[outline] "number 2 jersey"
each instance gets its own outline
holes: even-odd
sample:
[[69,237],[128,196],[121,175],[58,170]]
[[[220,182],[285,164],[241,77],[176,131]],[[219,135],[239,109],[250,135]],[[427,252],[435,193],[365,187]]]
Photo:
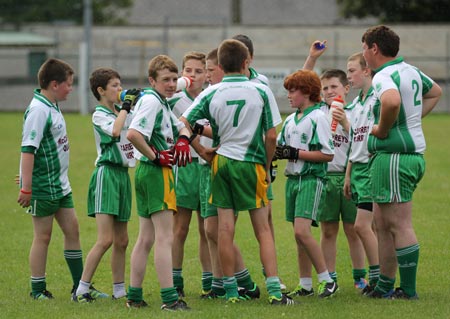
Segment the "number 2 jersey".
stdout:
[[276,101],[270,89],[265,85],[252,82],[243,75],[228,75],[223,78],[222,82],[208,87],[196,98],[191,106],[183,115],[191,124],[203,118],[209,119],[213,134],[214,147],[220,145],[217,153],[228,158],[243,161],[265,164],[266,158],[264,139],[265,132],[282,122]]
[[[400,111],[397,118],[385,139],[379,139],[369,134],[368,148],[370,153],[382,152],[395,153],[416,153],[423,154],[425,150],[426,145],[421,123],[423,97],[431,88],[434,82],[417,68],[404,62],[402,57],[398,57],[377,69],[374,77],[372,83],[376,97],[380,100],[383,93],[391,89],[398,90],[401,97]],[[380,116],[380,106],[374,109],[375,124],[378,124]]]
[[34,163],[32,175],[32,193],[33,199],[50,200],[57,200],[67,195],[72,191],[68,177],[69,155],[69,143],[67,135],[65,120],[57,104],[54,104],[43,95],[42,96],[40,88],[34,91],[34,96],[24,115],[21,149],[22,153],[34,153]]

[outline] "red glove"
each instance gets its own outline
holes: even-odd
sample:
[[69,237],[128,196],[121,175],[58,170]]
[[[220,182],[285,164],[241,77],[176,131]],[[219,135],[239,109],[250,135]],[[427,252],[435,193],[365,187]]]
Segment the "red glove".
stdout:
[[189,138],[185,135],[180,135],[174,147],[174,163],[175,163],[179,166],[186,166],[187,164],[192,162],[191,154],[190,153]]
[[153,159],[153,163],[159,166],[163,166],[171,168],[174,163],[174,160],[172,152],[169,150],[158,151],[154,148],[152,146],[152,149],[154,152],[156,156],[154,160]]

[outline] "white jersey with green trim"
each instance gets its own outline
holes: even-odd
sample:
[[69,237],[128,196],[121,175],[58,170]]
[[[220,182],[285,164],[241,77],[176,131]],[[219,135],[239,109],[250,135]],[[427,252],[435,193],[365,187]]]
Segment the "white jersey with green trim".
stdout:
[[33,199],[50,200],[54,200],[59,199],[67,195],[72,191],[68,177],[69,155],[69,143],[67,135],[65,120],[57,104],[54,104],[41,94],[41,89],[34,90],[34,97],[31,102],[24,115],[21,151],[25,153],[34,153],[34,164],[32,176],[32,189]]
[[[304,110],[303,116],[298,120],[299,111],[289,115],[284,122],[282,129],[277,139],[277,145],[287,145],[301,150],[310,151],[320,151],[324,154],[334,155],[334,149],[330,125],[324,112],[320,108],[319,103]],[[324,178],[327,172],[327,163],[311,162],[299,159],[298,161],[288,160],[284,174],[287,176],[298,175],[311,175]]]
[[351,142],[349,160],[354,163],[368,163],[370,154],[367,147],[368,138],[373,126],[374,121],[373,110],[374,108],[379,102],[374,94],[373,89],[370,88],[363,101],[362,96],[362,92],[352,101],[353,109],[353,116],[351,120],[351,125],[350,138]]
[[[148,145],[155,147],[159,151],[171,149],[175,145],[175,140],[178,136],[178,132],[184,127],[184,123],[177,118],[170,109],[170,107],[166,99],[161,97],[154,89],[151,88],[144,91],[145,94],[140,98],[135,107],[134,116],[129,128],[134,129],[142,134]],[[135,149],[135,158],[145,162],[152,163],[152,161]]]
[[[343,129],[342,125],[338,124],[336,131],[333,137],[334,151],[334,156],[333,161],[328,163],[328,172],[345,172],[346,167],[350,148],[350,138],[348,133]],[[352,116],[352,112],[351,105],[344,106],[344,109],[348,120],[350,123]],[[329,119],[328,115],[330,111],[330,107],[325,103],[321,103],[321,110],[327,115],[327,119]],[[331,126],[330,122],[327,123]]]
[[97,151],[97,158],[95,162],[96,166],[105,165],[111,165],[127,167],[134,167],[136,162],[134,155],[134,148],[130,141],[126,137],[128,129],[133,117],[131,111],[127,116],[119,137],[115,139],[112,135],[114,124],[117,118],[116,114],[105,106],[97,105],[95,111],[92,116],[94,131],[95,142]]
[[222,82],[208,87],[197,97],[192,105],[183,115],[191,124],[204,117],[209,120],[213,133],[214,146],[220,145],[217,153],[226,157],[237,160],[265,164],[266,158],[264,143],[264,133],[282,122],[276,101],[272,92],[268,86],[252,82],[243,75],[228,75],[223,78]]
[[250,73],[249,80],[252,82],[264,84],[264,85],[269,86],[269,81],[267,77],[267,76],[264,75],[259,73],[254,69],[250,67],[249,69]]
[[[184,111],[186,111],[193,102],[194,100],[188,93],[186,90],[181,90],[183,91],[178,92],[171,97],[168,101],[169,104],[172,111],[177,118],[180,118]],[[198,158],[199,156],[195,150],[191,145],[190,150],[192,159],[193,158]]]
[[[368,147],[371,153],[381,152],[398,153],[416,153],[423,154],[426,148],[426,145],[421,123],[423,103],[423,96],[430,90],[433,85],[433,80],[423,73],[417,68],[404,62],[402,57],[399,57],[378,68],[372,82],[375,94],[380,101],[384,92],[392,89],[398,91],[401,97],[400,111],[396,120],[388,133],[387,139],[379,139],[370,134],[369,138]],[[374,109],[375,125],[379,122],[381,104],[380,107]]]

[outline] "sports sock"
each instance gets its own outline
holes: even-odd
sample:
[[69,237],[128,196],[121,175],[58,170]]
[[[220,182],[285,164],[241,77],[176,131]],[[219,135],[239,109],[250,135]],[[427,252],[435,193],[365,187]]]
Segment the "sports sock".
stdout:
[[399,267],[400,282],[400,286],[407,295],[411,297],[416,295],[416,282],[417,268],[419,256],[419,243],[414,245],[410,246],[399,249],[396,249],[397,258]]
[[160,291],[160,295],[163,303],[166,304],[171,304],[179,299],[179,297],[175,287],[172,287],[168,288],[161,288]]
[[205,291],[209,291],[211,290],[213,277],[212,272],[202,272],[202,290]]
[[143,289],[141,288],[133,287],[129,286],[128,288],[127,299],[136,302],[141,302],[143,299]]
[[380,266],[378,265],[370,265],[369,268],[369,285],[371,286],[375,286],[377,283],[380,276]]
[[85,282],[81,280],[80,279],[78,287],[76,291],[76,294],[77,296],[82,295],[89,292],[91,283],[89,282]]
[[337,282],[338,276],[336,271],[332,272],[329,272],[329,274],[331,278],[334,282]]
[[354,282],[356,282],[360,281],[361,278],[365,278],[367,272],[365,268],[361,269],[352,269],[352,274]]
[[280,287],[280,281],[278,277],[267,277],[266,280],[266,286],[268,291],[269,297],[272,296],[273,296],[279,299],[280,297],[281,299],[282,295]]
[[114,298],[118,299],[119,298],[126,296],[125,285],[125,283],[123,282],[119,283],[113,283],[113,294]]
[[312,285],[312,278],[310,277],[303,277],[302,279],[301,277],[299,282],[301,287],[304,289],[309,291],[312,290],[313,286]]
[[325,281],[328,283],[335,281],[330,277],[330,276],[328,271],[324,271],[324,272],[318,274],[318,280],[320,284],[322,282]]
[[46,290],[46,278],[45,276],[41,277],[33,277],[31,276],[30,278],[32,294],[33,296],[34,297],[43,291]]
[[184,280],[182,274],[182,270],[181,268],[179,269],[174,269],[172,270],[173,276],[173,282],[175,287],[183,289],[184,287]]
[[230,277],[223,276],[223,282],[224,288],[226,292],[226,299],[229,299],[235,297],[239,297],[237,286],[237,281],[235,277],[234,276]]
[[253,289],[254,287],[254,283],[249,272],[247,268],[244,268],[244,269],[240,271],[235,273],[235,275],[237,282],[238,286],[247,289]]
[[64,250],[64,257],[66,261],[70,271],[72,277],[73,283],[73,290],[76,290],[77,288],[82,275],[83,270],[82,251],[80,250]]
[[220,278],[213,277],[212,284],[212,290],[216,295],[221,296],[225,295],[225,291],[223,283],[223,280]]
[[395,278],[390,278],[381,274],[380,274],[378,282],[375,288],[377,291],[383,293],[381,294],[385,294],[393,290],[395,282]]

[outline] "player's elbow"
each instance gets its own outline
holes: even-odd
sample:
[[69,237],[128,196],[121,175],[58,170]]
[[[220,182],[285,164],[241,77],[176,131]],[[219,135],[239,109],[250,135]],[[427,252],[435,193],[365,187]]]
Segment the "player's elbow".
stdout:
[[140,134],[139,132],[133,129],[129,129],[127,133],[127,138],[130,142],[134,144],[135,143],[137,139],[139,134]]
[[114,138],[118,138],[120,136],[121,130],[115,129],[113,129],[112,133],[112,137]]
[[334,154],[323,154],[324,158],[324,162],[331,162],[334,158]]
[[275,128],[268,130],[265,135],[265,139],[266,143],[272,143],[276,144],[277,134]]

